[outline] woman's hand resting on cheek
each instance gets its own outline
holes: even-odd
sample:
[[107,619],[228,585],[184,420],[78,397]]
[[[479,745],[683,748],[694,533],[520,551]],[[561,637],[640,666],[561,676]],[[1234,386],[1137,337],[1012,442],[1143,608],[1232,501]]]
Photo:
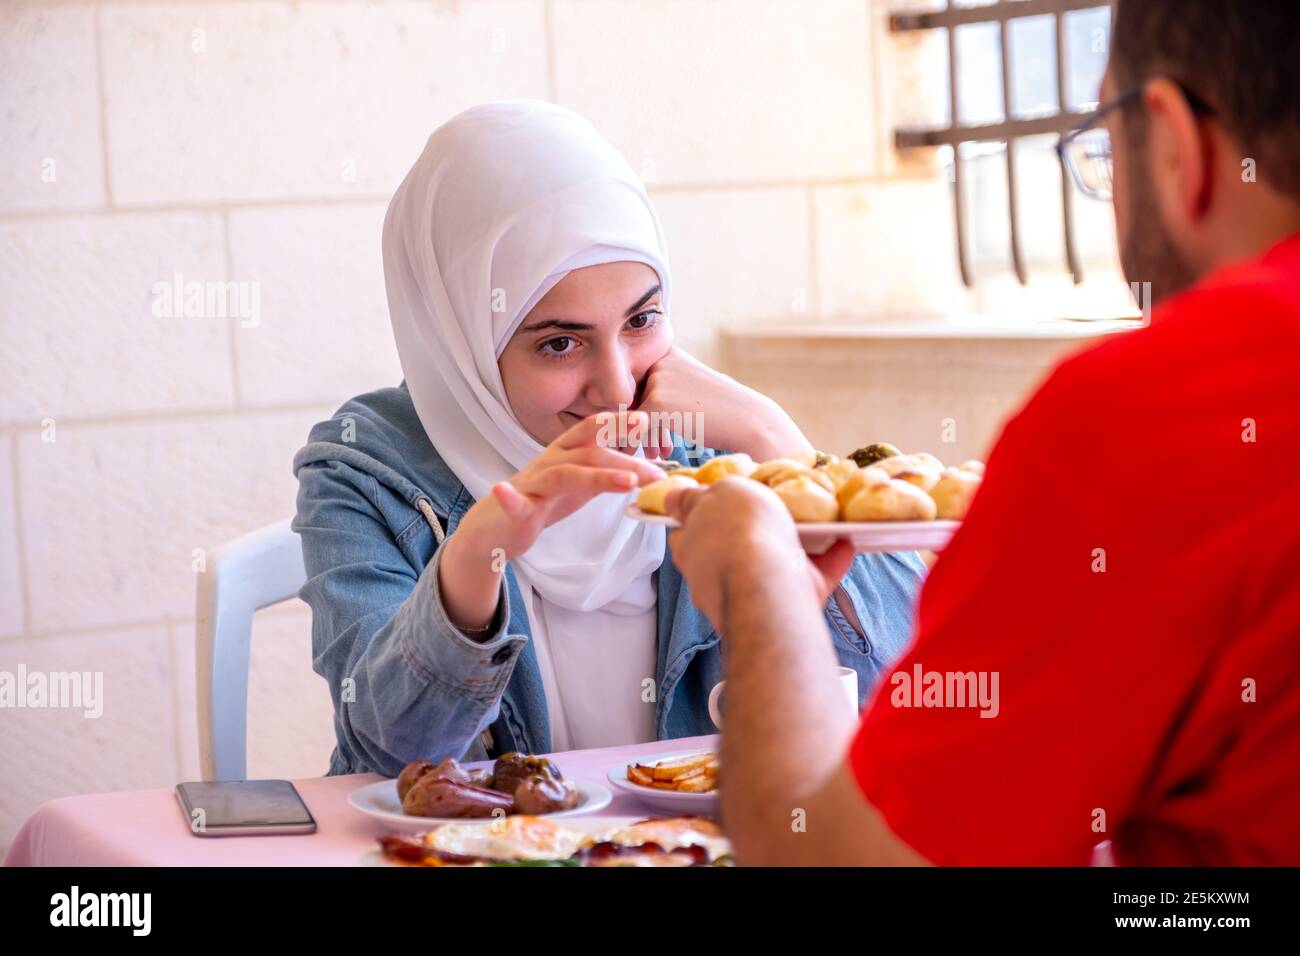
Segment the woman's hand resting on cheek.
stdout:
[[515,477],[492,486],[491,494],[472,505],[444,546],[439,581],[443,603],[453,623],[464,630],[486,629],[494,618],[499,594],[499,576],[504,570],[504,562],[528,551],[544,528],[558,522],[603,493],[624,493],[663,477],[661,468],[601,443],[606,436],[635,438],[646,433],[649,418],[642,412],[604,413],[585,418],[555,439]]
[[773,400],[702,363],[675,346],[649,369],[637,410],[662,416],[681,413],[683,435],[698,445],[748,454],[757,462],[813,449],[807,439],[783,409]]

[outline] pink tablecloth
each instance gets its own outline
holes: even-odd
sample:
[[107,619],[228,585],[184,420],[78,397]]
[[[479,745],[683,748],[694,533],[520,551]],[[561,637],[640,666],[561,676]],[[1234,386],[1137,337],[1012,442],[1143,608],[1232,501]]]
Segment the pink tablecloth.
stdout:
[[[392,829],[356,811],[346,803],[350,791],[381,778],[377,773],[294,780],[296,787],[318,823],[316,832],[308,835],[205,838],[193,836],[172,788],[64,797],[46,802],[23,824],[4,860],[4,866],[56,865],[63,866],[350,866],[370,862],[378,836]],[[606,772],[620,760],[676,750],[715,747],[718,738],[708,736],[552,755],[567,777],[608,784]],[[612,803],[595,817],[642,817],[655,815],[630,795],[615,791]]]

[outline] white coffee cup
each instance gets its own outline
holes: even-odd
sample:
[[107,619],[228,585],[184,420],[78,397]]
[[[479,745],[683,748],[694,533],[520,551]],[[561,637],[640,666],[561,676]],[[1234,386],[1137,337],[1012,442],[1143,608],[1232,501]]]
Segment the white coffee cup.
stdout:
[[[847,667],[838,667],[837,672],[844,699],[854,718],[858,717],[858,676],[856,671]],[[721,730],[722,720],[717,704],[726,681],[722,681],[715,685],[711,691],[708,700],[708,709],[710,717],[716,726]]]

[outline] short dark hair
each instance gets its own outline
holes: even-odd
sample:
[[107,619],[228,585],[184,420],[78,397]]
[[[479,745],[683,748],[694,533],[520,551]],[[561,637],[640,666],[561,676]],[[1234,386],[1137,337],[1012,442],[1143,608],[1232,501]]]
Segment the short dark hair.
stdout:
[[[1111,70],[1118,88],[1123,89],[1154,76],[1168,76],[1210,104],[1216,118],[1257,164],[1258,177],[1289,197],[1300,198],[1300,50],[1296,49],[1300,28],[1300,6],[1293,0],[1117,0],[1112,32]],[[1130,117],[1142,111],[1129,110]]]

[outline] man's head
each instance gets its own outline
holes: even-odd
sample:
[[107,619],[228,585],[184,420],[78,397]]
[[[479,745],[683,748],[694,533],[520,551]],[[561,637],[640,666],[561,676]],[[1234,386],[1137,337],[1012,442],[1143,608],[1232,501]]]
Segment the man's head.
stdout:
[[1300,228],[1300,64],[1295,47],[1300,30],[1300,13],[1295,4],[1236,0],[1118,0],[1113,26],[1111,55],[1101,94],[1103,103],[1140,86],[1141,91],[1107,121],[1114,155],[1114,199],[1121,260],[1129,282],[1150,282],[1154,300],[1181,290],[1221,264],[1257,253]]

